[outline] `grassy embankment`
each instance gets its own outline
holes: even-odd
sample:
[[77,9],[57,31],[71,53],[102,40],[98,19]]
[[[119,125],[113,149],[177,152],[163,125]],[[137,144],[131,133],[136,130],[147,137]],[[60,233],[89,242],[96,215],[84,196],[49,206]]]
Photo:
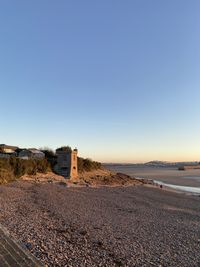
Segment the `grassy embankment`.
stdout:
[[[3,184],[11,182],[16,180],[25,175],[31,175],[31,176],[35,175],[39,173],[45,174],[48,172],[53,172],[55,164],[57,164],[57,158],[54,152],[45,150],[45,158],[43,159],[38,160],[34,159],[30,159],[26,160],[15,157],[7,158],[0,158],[0,184]],[[78,169],[79,173],[87,172],[99,169],[101,169],[101,163],[93,161],[90,159],[86,159],[78,157]]]
[[13,157],[7,159],[1,158],[0,161],[0,184],[3,184],[14,181],[18,179],[22,176],[26,174],[29,175],[35,175],[38,173],[46,173],[51,170],[51,167],[47,159],[37,160],[33,159],[25,160],[19,158]]

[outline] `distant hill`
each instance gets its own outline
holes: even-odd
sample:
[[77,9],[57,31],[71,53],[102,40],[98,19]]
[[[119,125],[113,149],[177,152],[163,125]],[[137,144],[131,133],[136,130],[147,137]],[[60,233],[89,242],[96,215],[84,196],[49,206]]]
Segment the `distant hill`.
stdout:
[[176,167],[181,165],[188,166],[194,166],[199,165],[199,162],[195,161],[196,162],[175,162],[159,161],[152,161],[142,164],[148,166],[163,167]]
[[144,167],[171,167],[188,166],[195,166],[200,165],[200,162],[196,161],[192,162],[174,162],[162,161],[154,160],[156,161],[152,161],[144,163],[105,163],[101,165],[108,166],[108,165],[111,166],[127,166]]

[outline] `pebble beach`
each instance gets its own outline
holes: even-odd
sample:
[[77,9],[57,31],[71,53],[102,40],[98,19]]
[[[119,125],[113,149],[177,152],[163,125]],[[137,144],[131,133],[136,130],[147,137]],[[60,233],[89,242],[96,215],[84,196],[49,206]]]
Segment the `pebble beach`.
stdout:
[[200,198],[196,196],[189,196],[142,185],[125,187],[107,187],[93,188],[89,187],[75,188],[69,188],[63,185],[55,184],[40,184],[24,181],[20,181],[0,187],[0,222],[21,245],[26,248],[41,261],[44,266],[109,266],[200,266]]

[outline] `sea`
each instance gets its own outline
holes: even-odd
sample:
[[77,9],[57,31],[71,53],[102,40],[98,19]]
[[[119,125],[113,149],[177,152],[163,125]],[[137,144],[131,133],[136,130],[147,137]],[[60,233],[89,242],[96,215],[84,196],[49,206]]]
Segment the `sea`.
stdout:
[[132,177],[152,180],[158,184],[162,184],[163,185],[180,191],[192,193],[196,194],[200,194],[200,169],[194,169],[182,171],[178,170],[178,166],[152,166],[148,166],[140,164],[139,165],[135,164],[105,164],[104,166],[108,169],[112,171],[117,172],[124,173]]

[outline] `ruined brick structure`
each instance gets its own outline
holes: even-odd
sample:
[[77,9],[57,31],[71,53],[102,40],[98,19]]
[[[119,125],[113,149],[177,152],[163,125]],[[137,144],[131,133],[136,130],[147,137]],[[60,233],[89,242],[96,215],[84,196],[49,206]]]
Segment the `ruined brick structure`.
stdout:
[[76,178],[78,175],[78,164],[77,159],[78,151],[79,150],[75,149],[71,151],[64,151],[57,149],[59,150],[56,150],[57,157],[57,161],[56,172],[66,178]]

